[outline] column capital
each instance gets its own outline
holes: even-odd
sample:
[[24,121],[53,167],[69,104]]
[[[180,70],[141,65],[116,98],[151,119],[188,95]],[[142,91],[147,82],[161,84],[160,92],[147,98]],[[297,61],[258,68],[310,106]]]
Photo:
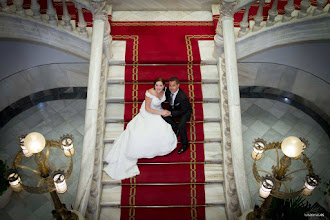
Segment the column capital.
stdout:
[[92,0],[91,3],[92,8],[93,20],[100,20],[107,21],[108,18],[106,8],[106,1],[104,0]]
[[221,0],[220,5],[220,17],[226,18],[225,17],[229,18],[227,17],[233,18],[234,13],[235,13],[234,9],[236,5],[236,0]]

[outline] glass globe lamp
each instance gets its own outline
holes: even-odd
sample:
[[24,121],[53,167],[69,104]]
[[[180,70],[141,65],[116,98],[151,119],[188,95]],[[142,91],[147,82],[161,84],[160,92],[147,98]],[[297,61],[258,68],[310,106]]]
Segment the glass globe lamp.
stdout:
[[44,148],[46,143],[46,141],[43,135],[37,132],[32,132],[25,137],[24,141],[24,145],[28,152],[33,153],[37,153],[41,152]]

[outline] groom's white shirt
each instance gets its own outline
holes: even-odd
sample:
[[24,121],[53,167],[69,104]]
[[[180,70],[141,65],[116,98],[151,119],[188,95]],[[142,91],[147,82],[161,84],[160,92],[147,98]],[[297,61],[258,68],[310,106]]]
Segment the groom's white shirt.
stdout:
[[170,93],[173,94],[172,99],[170,104],[173,108],[174,104],[174,101],[179,90],[179,89],[174,93]]

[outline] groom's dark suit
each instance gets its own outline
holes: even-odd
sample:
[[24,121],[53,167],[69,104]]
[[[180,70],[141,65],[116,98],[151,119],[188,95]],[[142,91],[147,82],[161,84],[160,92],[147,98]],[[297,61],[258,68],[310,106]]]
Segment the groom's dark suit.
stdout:
[[[173,107],[171,106],[167,109],[171,112],[171,116],[165,117],[163,117],[165,121],[171,125],[174,131],[176,128],[179,132],[182,145],[186,145],[187,146],[189,144],[187,136],[186,126],[186,122],[190,120],[191,115],[192,111],[192,108],[188,98],[185,92],[183,92],[179,87],[179,90],[175,98]],[[170,88],[167,88],[165,93],[167,102],[171,103],[171,93],[169,89]],[[179,118],[179,120],[178,124],[175,122],[173,118]]]

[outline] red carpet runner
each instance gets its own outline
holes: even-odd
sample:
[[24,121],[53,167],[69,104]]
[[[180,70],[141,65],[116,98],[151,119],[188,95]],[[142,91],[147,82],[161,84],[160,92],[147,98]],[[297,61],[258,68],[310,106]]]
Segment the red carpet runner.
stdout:
[[[186,92],[190,99],[193,109],[192,119],[187,125],[188,137],[190,141],[190,148],[181,155],[176,154],[179,147],[167,156],[150,159],[142,159],[138,161],[141,174],[131,179],[122,181],[121,214],[121,219],[153,220],[158,219],[205,219],[205,198],[204,185],[199,183],[205,183],[204,164],[198,164],[194,162],[204,162],[204,156],[203,139],[204,141],[202,98],[200,65],[200,59],[197,40],[213,39],[214,29],[212,22],[111,22],[111,32],[115,40],[126,40],[126,63],[130,64],[125,69],[125,110],[124,119],[128,123],[138,112],[146,90],[152,87],[153,80],[157,77],[163,77],[167,82],[171,76],[177,76],[181,82],[181,88]],[[138,66],[142,64],[165,64],[160,66]],[[178,162],[185,164],[170,164]],[[165,65],[167,64],[178,64],[176,65]],[[152,208],[146,206],[157,206]]]

